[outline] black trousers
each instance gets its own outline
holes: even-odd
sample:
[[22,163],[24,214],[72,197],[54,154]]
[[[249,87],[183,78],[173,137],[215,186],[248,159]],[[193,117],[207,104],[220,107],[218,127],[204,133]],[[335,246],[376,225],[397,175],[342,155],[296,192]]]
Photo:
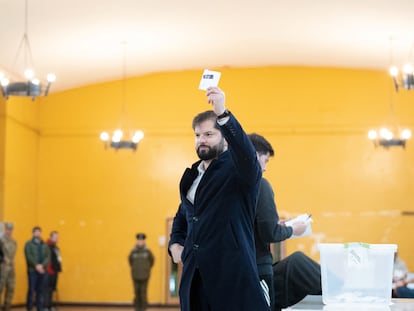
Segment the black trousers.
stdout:
[[57,286],[58,274],[50,274],[46,273],[44,276],[44,283],[43,294],[44,292],[43,301],[43,307],[48,309],[52,308],[53,300],[52,302],[53,293],[57,288]]
[[27,296],[26,305],[27,310],[32,310],[35,301],[37,311],[43,311],[43,296],[44,278],[44,274],[39,273],[35,271],[32,271],[28,272],[28,282],[29,280]]
[[273,284],[274,284],[274,278],[273,274],[259,274],[259,279],[265,281],[267,285],[269,290],[270,306],[270,310],[272,310],[274,309],[275,297],[275,292]]
[[203,285],[200,274],[198,269],[196,269],[194,275],[191,286],[190,295],[190,310],[193,311],[211,311],[211,309],[208,303],[207,297],[205,294],[204,286]]
[[321,278],[321,272],[320,265],[303,253],[298,251],[278,262],[273,265],[274,279],[275,301],[273,310],[276,311],[296,304],[308,295],[322,295]]

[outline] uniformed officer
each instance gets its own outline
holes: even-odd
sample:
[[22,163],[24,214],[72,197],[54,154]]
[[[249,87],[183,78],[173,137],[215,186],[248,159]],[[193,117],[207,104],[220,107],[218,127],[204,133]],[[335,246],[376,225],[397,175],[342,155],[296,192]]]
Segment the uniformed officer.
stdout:
[[135,311],[144,311],[147,306],[147,291],[148,281],[150,277],[150,272],[152,267],[154,263],[154,257],[151,251],[147,248],[145,240],[147,236],[143,233],[138,233],[136,236],[136,244],[132,250],[129,256],[129,262],[131,269],[131,274],[133,282],[135,295],[134,299],[134,303]]
[[0,246],[2,250],[4,256],[1,265],[0,288],[0,304],[3,296],[3,290],[5,290],[4,298],[5,296],[4,304],[2,304],[2,311],[10,311],[15,287],[15,261],[14,263],[17,248],[17,244],[16,240],[12,236],[14,227],[12,222],[6,222],[4,225],[5,231],[4,235],[0,239]]

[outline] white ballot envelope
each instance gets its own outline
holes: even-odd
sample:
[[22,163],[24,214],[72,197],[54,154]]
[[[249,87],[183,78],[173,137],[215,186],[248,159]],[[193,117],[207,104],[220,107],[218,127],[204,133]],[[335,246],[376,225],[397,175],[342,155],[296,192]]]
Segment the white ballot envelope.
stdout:
[[220,79],[221,73],[216,71],[212,71],[207,69],[205,69],[202,75],[199,87],[200,90],[207,90],[208,87],[217,87]]
[[307,226],[306,230],[300,235],[292,235],[291,238],[294,238],[308,236],[312,234],[311,222],[313,222],[311,215],[307,214],[302,214],[293,219],[286,221],[285,224],[287,226],[291,226],[296,222],[301,221],[305,222],[305,223]]

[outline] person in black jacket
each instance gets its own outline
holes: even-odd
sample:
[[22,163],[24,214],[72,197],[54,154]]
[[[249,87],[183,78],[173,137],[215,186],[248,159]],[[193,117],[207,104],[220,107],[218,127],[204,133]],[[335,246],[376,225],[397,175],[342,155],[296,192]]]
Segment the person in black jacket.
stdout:
[[[297,222],[291,226],[286,226],[279,219],[274,198],[274,193],[272,187],[268,181],[262,177],[259,195],[256,208],[256,213],[254,227],[254,232],[256,251],[256,258],[258,271],[260,280],[266,281],[272,311],[274,309],[275,299],[273,276],[273,267],[272,269],[273,259],[270,247],[270,243],[279,242],[284,240],[292,236],[292,234],[299,235],[306,231],[306,224],[303,222]],[[257,157],[263,172],[266,172],[266,166],[270,158],[274,156],[274,150],[270,144],[263,136],[253,133],[248,135],[256,151]]]
[[59,247],[57,245],[59,239],[59,235],[57,231],[51,231],[49,238],[46,243],[49,247],[51,255],[51,260],[48,265],[45,276],[44,300],[43,304],[46,310],[51,310],[53,303],[52,298],[53,296],[53,292],[57,291],[58,275],[62,270],[61,261],[61,256]]

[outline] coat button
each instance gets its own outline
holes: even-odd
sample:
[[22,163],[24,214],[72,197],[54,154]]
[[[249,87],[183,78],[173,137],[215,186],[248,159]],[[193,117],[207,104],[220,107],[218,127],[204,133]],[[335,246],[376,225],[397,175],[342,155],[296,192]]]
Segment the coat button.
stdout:
[[200,219],[196,216],[193,217],[193,222],[196,222]]
[[194,250],[196,250],[200,247],[199,246],[198,244],[194,244],[193,247]]

